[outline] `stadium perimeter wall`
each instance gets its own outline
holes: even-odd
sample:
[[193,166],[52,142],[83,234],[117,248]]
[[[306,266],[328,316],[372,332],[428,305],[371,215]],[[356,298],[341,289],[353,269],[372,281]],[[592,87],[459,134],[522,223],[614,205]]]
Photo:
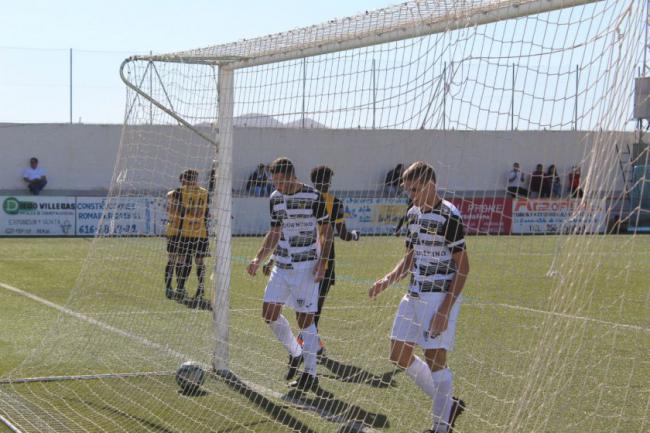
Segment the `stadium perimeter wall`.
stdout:
[[[561,173],[566,173],[574,163],[580,166],[589,147],[593,145],[593,135],[580,131],[522,131],[350,130],[263,128],[236,128],[234,140],[234,189],[241,189],[252,170],[261,162],[269,162],[280,154],[292,158],[296,164],[299,176],[306,179],[310,168],[320,164],[330,165],[335,171],[334,189],[341,191],[371,191],[379,189],[387,171],[400,162],[407,164],[420,158],[435,163],[441,188],[457,192],[502,192],[505,187],[505,177],[514,160],[520,162],[524,171],[532,171],[537,163],[547,164],[555,163]],[[31,156],[37,156],[48,173],[47,194],[101,195],[109,189],[122,130],[122,125],[30,124],[0,124],[0,191],[23,191],[22,172]],[[613,145],[632,145],[635,135],[629,132],[608,133]],[[171,126],[146,126],[142,128],[166,129],[157,136],[179,135],[179,128]],[[156,146],[142,146],[147,158],[156,158]],[[171,184],[160,184],[160,190],[170,189],[176,176],[165,176]],[[192,164],[189,160],[176,162],[179,167]],[[622,177],[617,176],[617,190],[622,189]],[[187,154],[180,149],[177,155]],[[369,158],[376,162],[368,165]]]

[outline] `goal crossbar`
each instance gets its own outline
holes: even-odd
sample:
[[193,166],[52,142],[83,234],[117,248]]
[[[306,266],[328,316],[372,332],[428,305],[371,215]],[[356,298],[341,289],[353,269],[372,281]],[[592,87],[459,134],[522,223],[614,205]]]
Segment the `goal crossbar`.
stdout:
[[417,0],[344,18],[332,20],[322,24],[240,41],[190,50],[152,56],[134,56],[129,60],[140,60],[221,65],[227,64],[229,68],[236,69],[267,64],[391,42],[492,23],[504,20],[533,15],[603,1],[599,0],[473,0],[458,7],[458,2],[448,2],[437,0]]

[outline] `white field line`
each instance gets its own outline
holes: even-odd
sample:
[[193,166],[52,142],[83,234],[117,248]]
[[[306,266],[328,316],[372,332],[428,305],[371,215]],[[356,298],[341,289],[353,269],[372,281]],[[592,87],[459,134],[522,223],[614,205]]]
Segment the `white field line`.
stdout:
[[[143,337],[138,336],[105,323],[52,302],[33,294],[1,282],[0,287],[43,304],[59,311],[95,325],[101,328],[125,337],[133,339],[148,347],[151,347],[171,354],[181,359],[186,359],[187,356],[168,347],[168,346],[153,342]],[[549,315],[557,317],[594,323],[635,331],[650,332],[650,328],[640,326],[607,321],[583,316],[579,316],[553,312],[515,305],[503,303],[495,303],[467,302],[464,306],[475,306],[479,307],[490,306],[494,306],[545,315]],[[339,307],[332,306],[327,309],[338,310],[353,308],[348,306]],[[246,311],[249,309],[241,309],[238,311]],[[252,309],[249,311],[256,311]]]
[[128,373],[109,373],[86,375],[49,376],[33,377],[26,378],[4,379],[0,380],[0,385],[5,384],[18,384],[40,382],[53,382],[75,380],[88,380],[107,379],[140,377],[163,376],[170,376],[175,374],[172,370],[167,372],[150,372]]
[[[134,340],[148,347],[155,348],[173,355],[182,359],[189,359],[188,356],[174,350],[170,348],[151,341],[143,337],[133,334],[64,307],[33,294],[4,283],[0,282],[0,287],[17,294],[23,296],[66,314],[99,327],[100,328]],[[0,383],[25,383],[41,381],[51,381],[108,378],[131,376],[131,374],[109,374],[107,375],[71,376],[55,376],[49,377],[27,378],[4,381]],[[323,416],[334,416],[331,414],[305,403],[288,400],[280,393],[251,382],[241,380],[247,386],[260,394],[287,401],[303,409],[307,409],[319,412]],[[371,433],[374,430],[364,430]],[[137,373],[133,375],[143,375]],[[16,433],[21,433],[17,429]]]
[[38,262],[43,262],[52,261],[56,262],[63,261],[80,261],[81,259],[77,257],[73,257],[67,258],[63,257],[55,258],[47,257],[49,258],[38,258],[30,257],[26,258],[16,257],[0,257],[0,262],[11,262],[15,261],[22,262],[31,262],[29,261]]
[[650,332],[650,328],[646,328],[641,326],[636,325],[624,324],[587,317],[554,312],[526,307],[502,303],[487,303],[476,302],[464,304],[464,307],[469,306],[483,307],[488,306],[495,306],[510,309],[529,312],[538,314],[547,315],[568,319],[595,323],[610,326],[616,328],[621,328],[629,330],[646,332]]
[[17,433],[23,433],[19,429],[6,418],[0,414],[0,422],[4,423],[12,432]]
[[76,312],[58,304],[52,302],[33,294],[4,283],[0,282],[0,287],[19,295],[40,303],[68,315],[96,326],[100,328],[118,335],[132,339],[147,347],[157,349],[182,359],[188,359],[185,355],[170,348],[166,345],[159,344],[141,336],[136,335],[124,330],[120,329],[101,321],[97,320],[78,312]]

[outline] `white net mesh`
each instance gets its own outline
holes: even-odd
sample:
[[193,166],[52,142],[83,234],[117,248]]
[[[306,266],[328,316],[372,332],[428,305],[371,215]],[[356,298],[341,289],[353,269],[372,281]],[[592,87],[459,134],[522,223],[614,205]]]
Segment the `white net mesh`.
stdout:
[[[609,0],[555,10],[563,1],[418,1],[279,35],[124,63],[125,80],[133,86],[128,92],[125,127],[108,203],[90,246],[74,287],[57,300],[35,295],[24,288],[3,288],[42,309],[21,311],[19,320],[36,324],[19,339],[28,348],[0,383],[0,413],[22,431],[279,431],[367,431],[410,432],[431,428],[431,401],[388,357],[389,332],[406,284],[396,285],[371,303],[366,293],[375,280],[389,272],[404,253],[404,238],[392,236],[406,209],[407,195],[385,175],[397,165],[424,159],[436,169],[440,194],[459,208],[469,235],[467,239],[471,267],[449,366],[454,373],[455,393],[468,404],[455,429],[460,432],[605,431],[645,432],[650,424],[650,365],[646,357],[650,343],[649,240],[636,233],[648,217],[646,192],[648,151],[631,119],[634,81],[642,58],[646,11],[643,2]],[[287,353],[260,316],[265,276],[247,277],[245,269],[269,227],[269,183],[251,177],[259,163],[267,164],[279,156],[291,157],[300,180],[310,184],[310,169],[323,164],[335,170],[332,191],[341,200],[347,228],[362,233],[360,242],[336,240],[336,281],[327,298],[318,330],[327,352],[318,365],[322,394],[295,395],[286,388]],[[198,171],[198,184],[211,196],[208,221],[209,256],[205,258],[205,299],[217,299],[214,312],[165,297],[167,194],[179,187],[179,176],[190,168]],[[228,368],[232,376],[210,373],[196,396],[179,393],[173,374],[187,360]],[[520,162],[530,199],[508,195],[508,172],[513,162]],[[199,265],[194,258],[184,287],[191,296],[197,290]],[[531,173],[537,164],[555,165],[561,186],[554,186],[552,174],[540,177]],[[234,75],[234,86],[227,86],[217,64],[226,60]],[[232,90],[232,117],[219,101]],[[187,269],[173,265],[172,287]],[[296,323],[288,307],[284,312],[297,334]],[[228,143],[232,143],[232,165],[228,161]],[[575,185],[575,166],[582,170]]]

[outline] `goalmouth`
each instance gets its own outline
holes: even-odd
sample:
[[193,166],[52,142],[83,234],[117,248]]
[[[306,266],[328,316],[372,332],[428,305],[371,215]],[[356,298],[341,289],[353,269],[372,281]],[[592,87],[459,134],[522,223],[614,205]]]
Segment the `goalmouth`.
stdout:
[[[462,214],[473,269],[466,285],[454,350],[448,357],[458,395],[469,404],[456,427],[457,432],[642,431],[649,424],[650,390],[647,356],[650,334],[647,277],[643,271],[650,253],[648,240],[636,232],[637,222],[646,215],[648,149],[643,140],[648,119],[633,117],[634,81],[646,59],[648,3],[635,0],[420,0],[285,32],[211,47],[125,59],[119,71],[127,87],[124,128],[106,209],[126,207],[151,223],[128,236],[118,232],[121,213],[105,210],[74,288],[53,319],[31,317],[39,334],[24,361],[0,380],[0,415],[22,431],[214,431],[387,432],[420,431],[431,427],[431,409],[422,391],[388,360],[389,331],[406,286],[397,284],[370,303],[368,288],[393,267],[403,252],[405,231],[396,227],[406,212],[408,197],[387,174],[420,159],[436,168],[438,193]],[[287,355],[259,315],[266,278],[249,276],[244,272],[268,226],[270,182],[264,166],[280,155],[293,159],[300,180],[309,183],[311,169],[325,164],[335,172],[331,192],[341,201],[347,228],[362,233],[358,243],[336,239],[336,283],[327,297],[319,330],[326,351],[317,365],[325,395],[297,395],[286,387]],[[186,170],[197,170],[199,186],[209,191],[206,293],[214,311],[201,310],[166,298],[164,276],[171,259],[167,249],[168,195],[177,189]],[[213,370],[197,395],[183,395],[170,374],[188,360]],[[508,190],[513,163],[521,165],[521,193]],[[191,257],[187,291],[198,287],[197,257]]]

